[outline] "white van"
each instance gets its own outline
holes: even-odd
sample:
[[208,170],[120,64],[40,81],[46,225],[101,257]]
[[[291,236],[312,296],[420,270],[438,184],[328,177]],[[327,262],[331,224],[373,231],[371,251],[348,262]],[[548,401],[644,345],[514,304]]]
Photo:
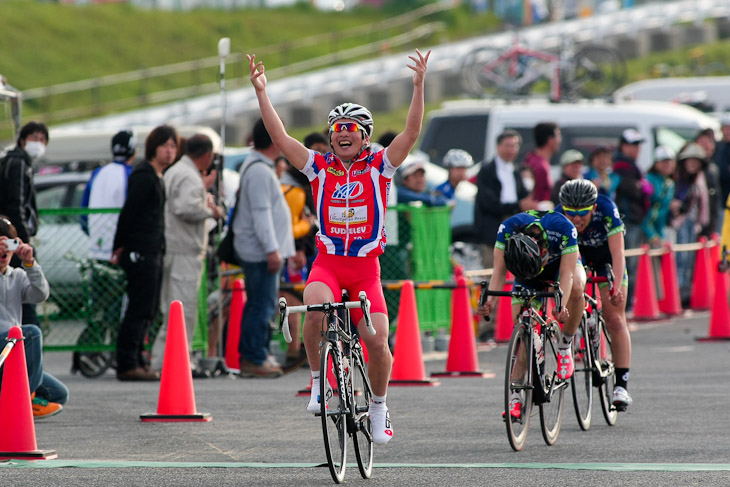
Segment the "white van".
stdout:
[[[49,128],[49,140],[45,154],[35,165],[39,169],[45,166],[61,166],[64,170],[75,169],[91,169],[112,159],[111,146],[111,139],[119,130],[99,129],[59,129]],[[221,138],[212,128],[204,126],[181,126],[175,128],[179,136],[188,137],[201,132],[212,139],[215,152],[220,152]],[[131,128],[135,131],[137,142],[137,150],[135,162],[143,160],[146,136],[155,128],[151,126],[137,126]],[[120,130],[130,127],[119,127]]]
[[445,103],[442,109],[430,113],[418,148],[431,162],[440,165],[443,156],[450,148],[460,148],[469,152],[476,161],[489,161],[495,156],[496,137],[506,129],[515,129],[521,134],[523,142],[518,161],[529,151],[534,148],[533,127],[540,122],[554,122],[559,125],[563,138],[561,149],[551,160],[554,176],[559,177],[559,157],[567,149],[577,149],[586,156],[599,145],[615,151],[621,132],[628,127],[639,131],[646,141],[642,146],[637,164],[644,173],[651,167],[654,148],[658,145],[666,145],[677,151],[688,140],[692,138],[702,129],[711,128],[719,135],[719,124],[717,120],[691,107],[682,104],[654,101],[630,101],[614,103],[596,100],[583,102],[554,104],[543,100],[509,104],[501,104],[485,100],[461,100]]

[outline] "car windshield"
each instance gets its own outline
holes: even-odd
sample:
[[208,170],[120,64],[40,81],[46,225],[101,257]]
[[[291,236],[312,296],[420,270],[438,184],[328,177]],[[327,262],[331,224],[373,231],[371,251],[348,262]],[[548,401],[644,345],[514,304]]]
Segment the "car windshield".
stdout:
[[427,130],[423,137],[420,150],[427,154],[430,161],[435,164],[441,166],[443,157],[448,150],[455,148],[463,149],[473,156],[474,161],[480,161],[484,159],[485,153],[484,135],[487,129],[488,115],[484,114],[469,114],[460,116],[434,117],[428,124]]

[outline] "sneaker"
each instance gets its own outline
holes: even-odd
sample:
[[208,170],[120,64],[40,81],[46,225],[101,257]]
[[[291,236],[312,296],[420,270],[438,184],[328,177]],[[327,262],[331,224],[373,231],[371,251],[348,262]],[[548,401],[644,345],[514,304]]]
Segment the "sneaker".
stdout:
[[[520,420],[521,416],[521,410],[522,404],[520,398],[514,397],[510,402],[510,409],[509,413],[513,421]],[[506,412],[503,411],[502,416],[503,419],[506,419]]]
[[[321,412],[320,400],[320,396],[318,383],[319,379],[317,379],[317,384],[312,383],[310,398],[309,402],[307,406],[307,411],[314,414]],[[333,393],[332,389],[329,383],[327,383],[326,390],[326,400],[328,400],[332,397]]]
[[285,363],[282,368],[284,373],[288,373],[308,365],[307,355],[304,349],[301,349],[298,355],[292,357],[287,355]]
[[620,386],[616,386],[614,389],[612,403],[618,411],[625,411],[629,405],[631,405],[633,401],[626,389]]
[[566,380],[571,378],[574,371],[574,366],[570,347],[566,349],[559,349],[557,355],[558,364],[557,371],[557,377],[562,380]]
[[41,398],[36,397],[34,392],[31,397],[32,399],[32,407],[33,415],[35,419],[41,419],[53,416],[61,412],[63,407],[60,403],[50,402],[46,400]]
[[371,403],[370,412],[370,417],[372,426],[373,440],[374,444],[385,444],[393,438],[393,430],[389,415],[389,412],[387,408],[380,408],[374,409]]
[[274,378],[282,376],[283,372],[280,366],[274,364],[268,359],[263,363],[259,365],[253,363],[245,359],[241,359],[240,374],[241,377],[270,378]]

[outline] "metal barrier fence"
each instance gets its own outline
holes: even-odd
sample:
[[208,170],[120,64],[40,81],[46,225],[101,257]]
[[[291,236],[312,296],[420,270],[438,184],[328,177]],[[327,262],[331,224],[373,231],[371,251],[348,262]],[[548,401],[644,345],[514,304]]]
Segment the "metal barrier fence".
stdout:
[[125,289],[126,279],[122,269],[111,265],[99,249],[100,242],[114,237],[119,209],[43,209],[39,210],[39,231],[33,241],[37,258],[50,284],[50,298],[37,309],[44,335],[44,350],[100,351],[112,350],[114,341],[126,304]]

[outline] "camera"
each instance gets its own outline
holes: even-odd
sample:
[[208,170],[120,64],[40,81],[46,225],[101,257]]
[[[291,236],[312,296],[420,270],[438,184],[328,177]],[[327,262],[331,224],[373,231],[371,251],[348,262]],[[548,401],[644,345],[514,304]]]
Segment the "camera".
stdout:
[[5,241],[7,248],[8,251],[13,251],[17,250],[18,246],[19,246],[20,242],[18,238],[14,238],[16,239],[6,239]]

